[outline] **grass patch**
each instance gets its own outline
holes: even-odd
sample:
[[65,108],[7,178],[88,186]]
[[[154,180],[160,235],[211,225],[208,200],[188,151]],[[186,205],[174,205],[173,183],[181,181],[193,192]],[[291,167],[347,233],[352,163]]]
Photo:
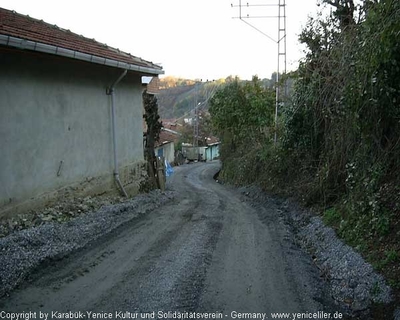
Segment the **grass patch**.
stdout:
[[340,214],[337,209],[333,207],[334,208],[327,209],[323,214],[323,219],[324,223],[329,225],[332,226],[336,226],[340,225],[342,218]]

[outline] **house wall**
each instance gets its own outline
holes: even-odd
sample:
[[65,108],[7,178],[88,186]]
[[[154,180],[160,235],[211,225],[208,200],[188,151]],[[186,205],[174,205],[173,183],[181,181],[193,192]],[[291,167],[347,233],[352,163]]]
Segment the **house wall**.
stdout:
[[[113,155],[111,125],[111,98],[106,93],[106,89],[116,80],[123,70],[73,60],[54,56],[0,48],[0,151],[0,214],[27,203],[43,198],[55,191],[70,186],[86,191],[116,188],[113,184]],[[141,76],[129,73],[115,89],[115,99],[119,166],[123,184],[132,184],[140,177],[143,160]]]
[[219,158],[220,154],[219,153],[219,147],[220,145],[218,144],[216,145],[214,145],[213,148],[213,152],[212,157],[213,159],[218,158]]
[[170,143],[167,143],[155,148],[155,155],[158,156],[161,152],[162,154],[162,155],[171,165],[174,163],[175,157],[175,152],[174,143],[172,142],[168,142]]
[[210,161],[214,159],[219,157],[219,144],[215,144],[217,145],[210,145],[206,150],[206,157],[207,161]]
[[206,150],[206,157],[205,157],[207,161],[211,161],[213,156],[213,152],[211,151],[213,151],[211,146],[209,146]]

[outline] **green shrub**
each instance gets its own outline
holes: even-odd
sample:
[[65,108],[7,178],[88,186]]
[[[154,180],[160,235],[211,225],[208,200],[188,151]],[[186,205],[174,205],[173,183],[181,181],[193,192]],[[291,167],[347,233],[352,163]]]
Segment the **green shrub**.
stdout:
[[331,208],[327,210],[326,210],[323,215],[323,220],[326,224],[331,225],[339,225],[341,220],[341,216],[335,208]]

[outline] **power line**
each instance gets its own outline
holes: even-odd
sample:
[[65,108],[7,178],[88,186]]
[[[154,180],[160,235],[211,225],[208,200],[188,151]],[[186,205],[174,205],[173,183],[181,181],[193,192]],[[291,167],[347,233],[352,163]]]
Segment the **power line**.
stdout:
[[193,120],[193,147],[197,147],[198,143],[199,126],[198,121],[199,120],[198,117],[198,87],[199,83],[197,80],[195,84],[194,103],[194,116],[192,122]]
[[[281,71],[281,65],[283,62],[283,74],[286,74],[287,69],[286,46],[286,0],[274,0],[274,3],[267,3],[251,4],[247,1],[246,4],[242,4],[242,0],[240,0],[238,5],[231,4],[231,8],[239,8],[239,16],[232,18],[239,19],[272,41],[277,44],[277,49],[278,53],[277,60],[277,69],[275,89],[276,90],[275,113],[275,124],[274,143],[277,144],[277,136],[278,116],[280,104],[280,96],[279,75]],[[246,20],[251,19],[269,19],[272,18],[278,18],[278,30],[277,39],[274,38]],[[278,16],[272,16],[266,15],[252,16],[249,14],[243,15],[242,10],[244,8],[251,8],[254,7],[278,7]],[[287,97],[287,87],[285,79],[284,88],[284,97]]]
[[[275,120],[275,124],[274,143],[277,144],[277,127],[279,107],[280,90],[279,81],[280,65],[281,61],[281,57],[283,58],[284,70],[284,74],[286,75],[287,68],[286,41],[286,0],[279,0],[278,15],[279,16],[278,21],[278,40],[277,44],[278,48],[278,63],[277,70],[278,68],[276,79],[276,101]],[[287,93],[287,84],[285,79],[284,88],[284,96],[286,99]]]
[[[205,88],[206,98],[203,102],[199,102],[198,98],[199,94],[199,86],[203,83],[201,79],[200,81],[196,81],[195,86],[194,102],[194,106],[193,113],[194,111],[194,116],[192,120],[193,128],[193,146],[196,147],[198,146],[199,132],[200,108],[204,108],[204,107],[209,101],[213,96],[215,92],[219,86],[219,84],[213,84],[211,90],[206,88],[207,87],[202,86],[202,90],[203,92]],[[206,80],[205,84],[209,83],[213,83],[215,81],[210,81]]]

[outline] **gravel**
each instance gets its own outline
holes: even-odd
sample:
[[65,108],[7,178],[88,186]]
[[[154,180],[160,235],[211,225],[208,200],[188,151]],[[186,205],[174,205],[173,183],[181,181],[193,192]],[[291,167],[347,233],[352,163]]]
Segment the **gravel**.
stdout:
[[400,320],[400,308],[397,308],[394,313],[394,320]]
[[[49,221],[37,226],[14,232],[0,239],[0,298],[7,294],[26,279],[33,270],[48,260],[61,258],[70,253],[83,247],[103,235],[112,231],[122,224],[139,217],[164,204],[174,198],[174,193],[169,191],[165,192],[156,190],[146,194],[137,196],[133,199],[120,203],[104,206],[98,210],[91,211],[63,223]],[[376,273],[373,269],[358,253],[338,239],[333,229],[325,226],[321,219],[291,202],[270,197],[256,187],[245,187],[240,189],[245,199],[255,206],[273,206],[280,218],[285,220],[296,236],[299,245],[312,255],[314,262],[329,285],[330,293],[340,308],[350,315],[359,314],[368,310],[372,303],[389,303],[391,299],[391,290],[382,276]],[[393,319],[400,320],[400,309],[396,309]]]
[[[246,198],[259,205],[269,206],[274,205],[276,210],[279,214],[288,224],[296,235],[298,244],[312,256],[315,264],[319,269],[322,277],[328,282],[331,295],[339,307],[350,316],[359,315],[367,312],[372,303],[381,303],[386,304],[392,301],[391,290],[381,275],[375,272],[372,266],[368,263],[351,247],[345,244],[337,237],[335,232],[332,228],[325,226],[320,217],[313,214],[290,201],[271,197],[262,192],[258,187],[253,186],[249,187],[244,187],[240,189]],[[394,319],[398,319],[399,309]]]
[[325,226],[319,217],[312,217],[307,225],[300,230],[299,237],[303,242],[303,246],[313,253],[315,257],[316,263],[322,271],[326,273],[330,282],[333,298],[351,312],[356,312],[366,310],[372,302],[379,303],[389,303],[391,300],[391,292],[390,288],[386,283],[383,277],[375,272],[370,264],[364,261],[362,257],[350,247],[346,245],[338,239],[333,229]]
[[0,239],[0,298],[7,294],[28,277],[30,273],[42,263],[48,260],[61,258],[75,250],[82,248],[90,242],[112,231],[124,223],[143,215],[171,200],[174,196],[173,191],[162,192],[156,190],[146,194],[139,195],[134,198],[118,204],[104,206],[97,210],[79,216],[65,223],[47,222],[39,226],[19,231],[14,232]]

